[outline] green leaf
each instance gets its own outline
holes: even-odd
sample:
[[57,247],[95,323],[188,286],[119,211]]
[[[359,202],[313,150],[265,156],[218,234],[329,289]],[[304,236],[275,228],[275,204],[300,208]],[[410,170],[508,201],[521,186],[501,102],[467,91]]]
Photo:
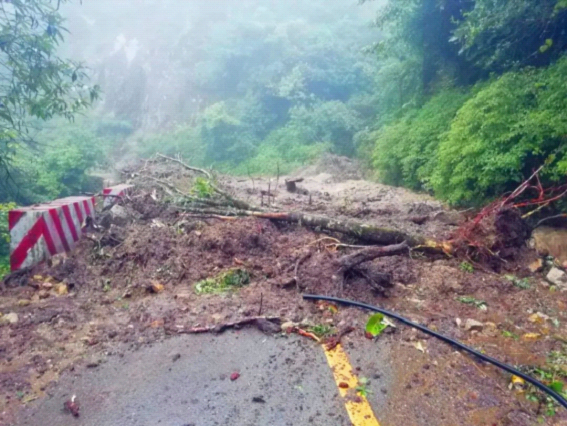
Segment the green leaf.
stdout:
[[384,318],[384,314],[376,313],[369,318],[365,328],[366,332],[375,337],[382,333],[382,331],[388,326],[382,322]]
[[553,381],[549,386],[550,388],[556,392],[560,393],[563,392],[564,383],[560,381]]

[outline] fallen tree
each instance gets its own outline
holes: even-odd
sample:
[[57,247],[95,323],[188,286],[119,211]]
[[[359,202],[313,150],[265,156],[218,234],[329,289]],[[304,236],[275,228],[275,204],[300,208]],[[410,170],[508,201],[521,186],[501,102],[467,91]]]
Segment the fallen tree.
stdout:
[[283,222],[292,223],[312,228],[344,234],[365,243],[379,245],[388,245],[404,243],[410,248],[428,251],[451,253],[451,243],[435,241],[419,235],[409,234],[396,230],[377,226],[359,221],[338,219],[320,215],[314,215],[301,212],[267,212],[232,209],[221,210],[215,209],[204,209],[188,207],[176,206],[180,210],[202,215],[209,215],[217,217],[249,216]]

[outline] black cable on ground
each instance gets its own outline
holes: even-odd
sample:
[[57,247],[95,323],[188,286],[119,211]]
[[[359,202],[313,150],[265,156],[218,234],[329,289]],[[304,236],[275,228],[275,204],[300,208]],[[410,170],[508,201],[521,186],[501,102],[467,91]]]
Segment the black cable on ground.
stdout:
[[358,307],[364,309],[380,313],[386,316],[396,319],[402,323],[435,337],[447,343],[473,355],[495,366],[521,378],[530,383],[556,400],[561,405],[567,409],[567,400],[558,393],[544,384],[528,375],[518,370],[513,367],[481,353],[453,339],[436,332],[426,327],[411,321],[395,313],[374,306],[359,302],[338,298],[319,295],[306,295],[302,297],[307,300],[320,300]]

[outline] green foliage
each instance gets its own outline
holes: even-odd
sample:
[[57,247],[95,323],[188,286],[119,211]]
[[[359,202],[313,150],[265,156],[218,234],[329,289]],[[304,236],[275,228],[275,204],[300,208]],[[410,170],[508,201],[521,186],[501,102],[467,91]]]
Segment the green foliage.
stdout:
[[[567,379],[567,372],[561,362],[557,363],[553,358],[549,358],[545,366],[530,367],[532,366],[521,367],[521,370],[536,377],[545,384],[564,397],[567,397],[567,393],[565,390],[565,379]],[[526,387],[526,399],[536,403],[545,409],[544,414],[549,417],[554,416],[559,405],[555,400],[528,383]],[[563,352],[563,359],[565,355]]]
[[320,324],[309,327],[309,331],[316,335],[317,337],[322,338],[330,336],[334,334],[336,334],[336,329],[333,327],[327,324]]
[[381,179],[386,183],[394,185],[403,185],[416,190],[431,188],[430,181],[433,172],[437,166],[437,150],[442,136],[449,128],[451,121],[468,96],[460,91],[453,89],[448,89],[435,96],[421,108],[411,110],[401,119],[383,127],[382,129],[375,133],[376,141],[373,151],[373,164],[377,169]]
[[567,173],[567,87],[564,83],[564,77],[567,73],[567,57],[547,69],[529,69],[519,72],[507,73],[486,83],[480,83],[467,94],[453,89],[441,91],[418,109],[409,111],[400,119],[375,132],[376,141],[373,151],[374,164],[384,182],[420,190],[432,190],[436,196],[453,204],[477,205],[512,190],[542,164],[548,164],[542,174],[543,183],[547,186],[564,181]]
[[530,289],[531,287],[530,281],[529,278],[527,278],[519,279],[518,277],[511,275],[505,275],[505,278],[510,281],[513,285],[521,289]]
[[551,60],[555,60],[565,50],[567,43],[567,35],[563,30],[567,22],[567,14],[564,1],[553,0],[549,1],[531,0],[475,0],[473,8],[463,14],[455,30],[452,40],[461,46],[461,52],[467,59],[484,68],[499,72],[528,65],[547,65]]
[[370,334],[373,337],[375,337],[382,333],[387,327],[388,325],[383,322],[384,318],[384,315],[380,313],[376,313],[369,317],[365,329],[366,333]]
[[487,305],[485,301],[482,301],[475,298],[471,296],[462,296],[457,298],[458,301],[462,303],[474,306],[479,309],[482,310],[487,310]]
[[223,293],[247,285],[250,281],[250,275],[245,269],[231,269],[233,270],[226,271],[213,278],[209,278],[198,282],[195,285],[195,292],[198,294],[214,294]]
[[355,390],[360,396],[365,397],[366,397],[373,392],[369,389],[368,388],[369,383],[370,385],[370,381],[369,379],[364,377],[360,377],[358,381],[359,385],[355,388]]
[[564,179],[567,172],[566,140],[567,128],[567,86],[563,83],[567,70],[567,57],[550,68],[540,71],[530,69],[516,73],[509,73],[479,88],[476,94],[463,105],[452,122],[450,129],[442,138],[437,155],[438,165],[431,178],[433,188],[436,195],[455,204],[459,203],[476,204],[511,190],[528,177],[539,166],[547,162],[547,167],[543,174],[544,183],[548,185]]
[[195,180],[192,191],[197,197],[202,198],[207,198],[211,197],[214,193],[214,189],[209,180],[198,176]]
[[474,272],[474,268],[473,265],[468,262],[464,261],[460,263],[459,268],[461,271],[469,273],[473,273]]
[[10,265],[9,261],[10,247],[9,248],[10,240],[10,235],[8,225],[8,212],[13,209],[16,208],[16,204],[12,202],[13,203],[8,203],[0,204],[0,279],[5,275],[10,272]]
[[32,120],[46,120],[59,116],[72,120],[77,112],[89,106],[100,94],[97,86],[89,88],[85,84],[87,77],[84,67],[76,62],[64,60],[57,56],[57,50],[64,37],[63,19],[58,12],[58,4],[67,0],[14,0],[9,2],[1,2],[2,19],[0,19],[0,63],[2,67],[0,74],[0,163],[1,179],[5,182],[10,179],[9,173],[23,146],[32,147],[35,142],[32,133]]
[[515,340],[519,340],[520,337],[518,335],[507,330],[503,330],[502,333],[503,336],[507,338],[511,338]]
[[[289,140],[277,145],[273,145],[269,143],[262,144],[256,151],[255,156],[235,166],[229,165],[220,165],[219,169],[237,175],[275,175],[279,169],[280,174],[287,174],[298,168],[311,163],[322,154],[330,150],[329,145],[321,143],[310,145],[305,145],[295,144]],[[286,132],[283,128],[280,132]]]
[[94,120],[81,116],[74,124],[62,119],[55,119],[48,123],[42,123],[34,137],[37,143],[35,148],[18,147],[13,151],[17,154],[12,161],[15,169],[11,176],[12,186],[17,188],[17,192],[7,187],[0,187],[0,201],[15,200],[22,205],[46,201],[66,196],[76,195],[86,192],[96,192],[101,189],[102,181],[91,175],[92,169],[106,167],[108,153],[117,148],[128,134],[128,124],[102,119]]

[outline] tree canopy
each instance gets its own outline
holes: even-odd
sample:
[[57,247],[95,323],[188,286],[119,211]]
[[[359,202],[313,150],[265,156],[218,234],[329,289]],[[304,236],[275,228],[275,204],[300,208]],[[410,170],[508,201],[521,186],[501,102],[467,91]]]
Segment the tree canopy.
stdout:
[[77,113],[92,103],[98,96],[98,88],[86,86],[87,75],[84,67],[75,61],[62,59],[58,54],[57,50],[66,32],[58,7],[67,0],[13,0],[0,2],[0,177],[5,192],[19,152],[23,149],[33,149],[36,144],[34,133],[38,121],[44,121],[57,116],[72,120]]

